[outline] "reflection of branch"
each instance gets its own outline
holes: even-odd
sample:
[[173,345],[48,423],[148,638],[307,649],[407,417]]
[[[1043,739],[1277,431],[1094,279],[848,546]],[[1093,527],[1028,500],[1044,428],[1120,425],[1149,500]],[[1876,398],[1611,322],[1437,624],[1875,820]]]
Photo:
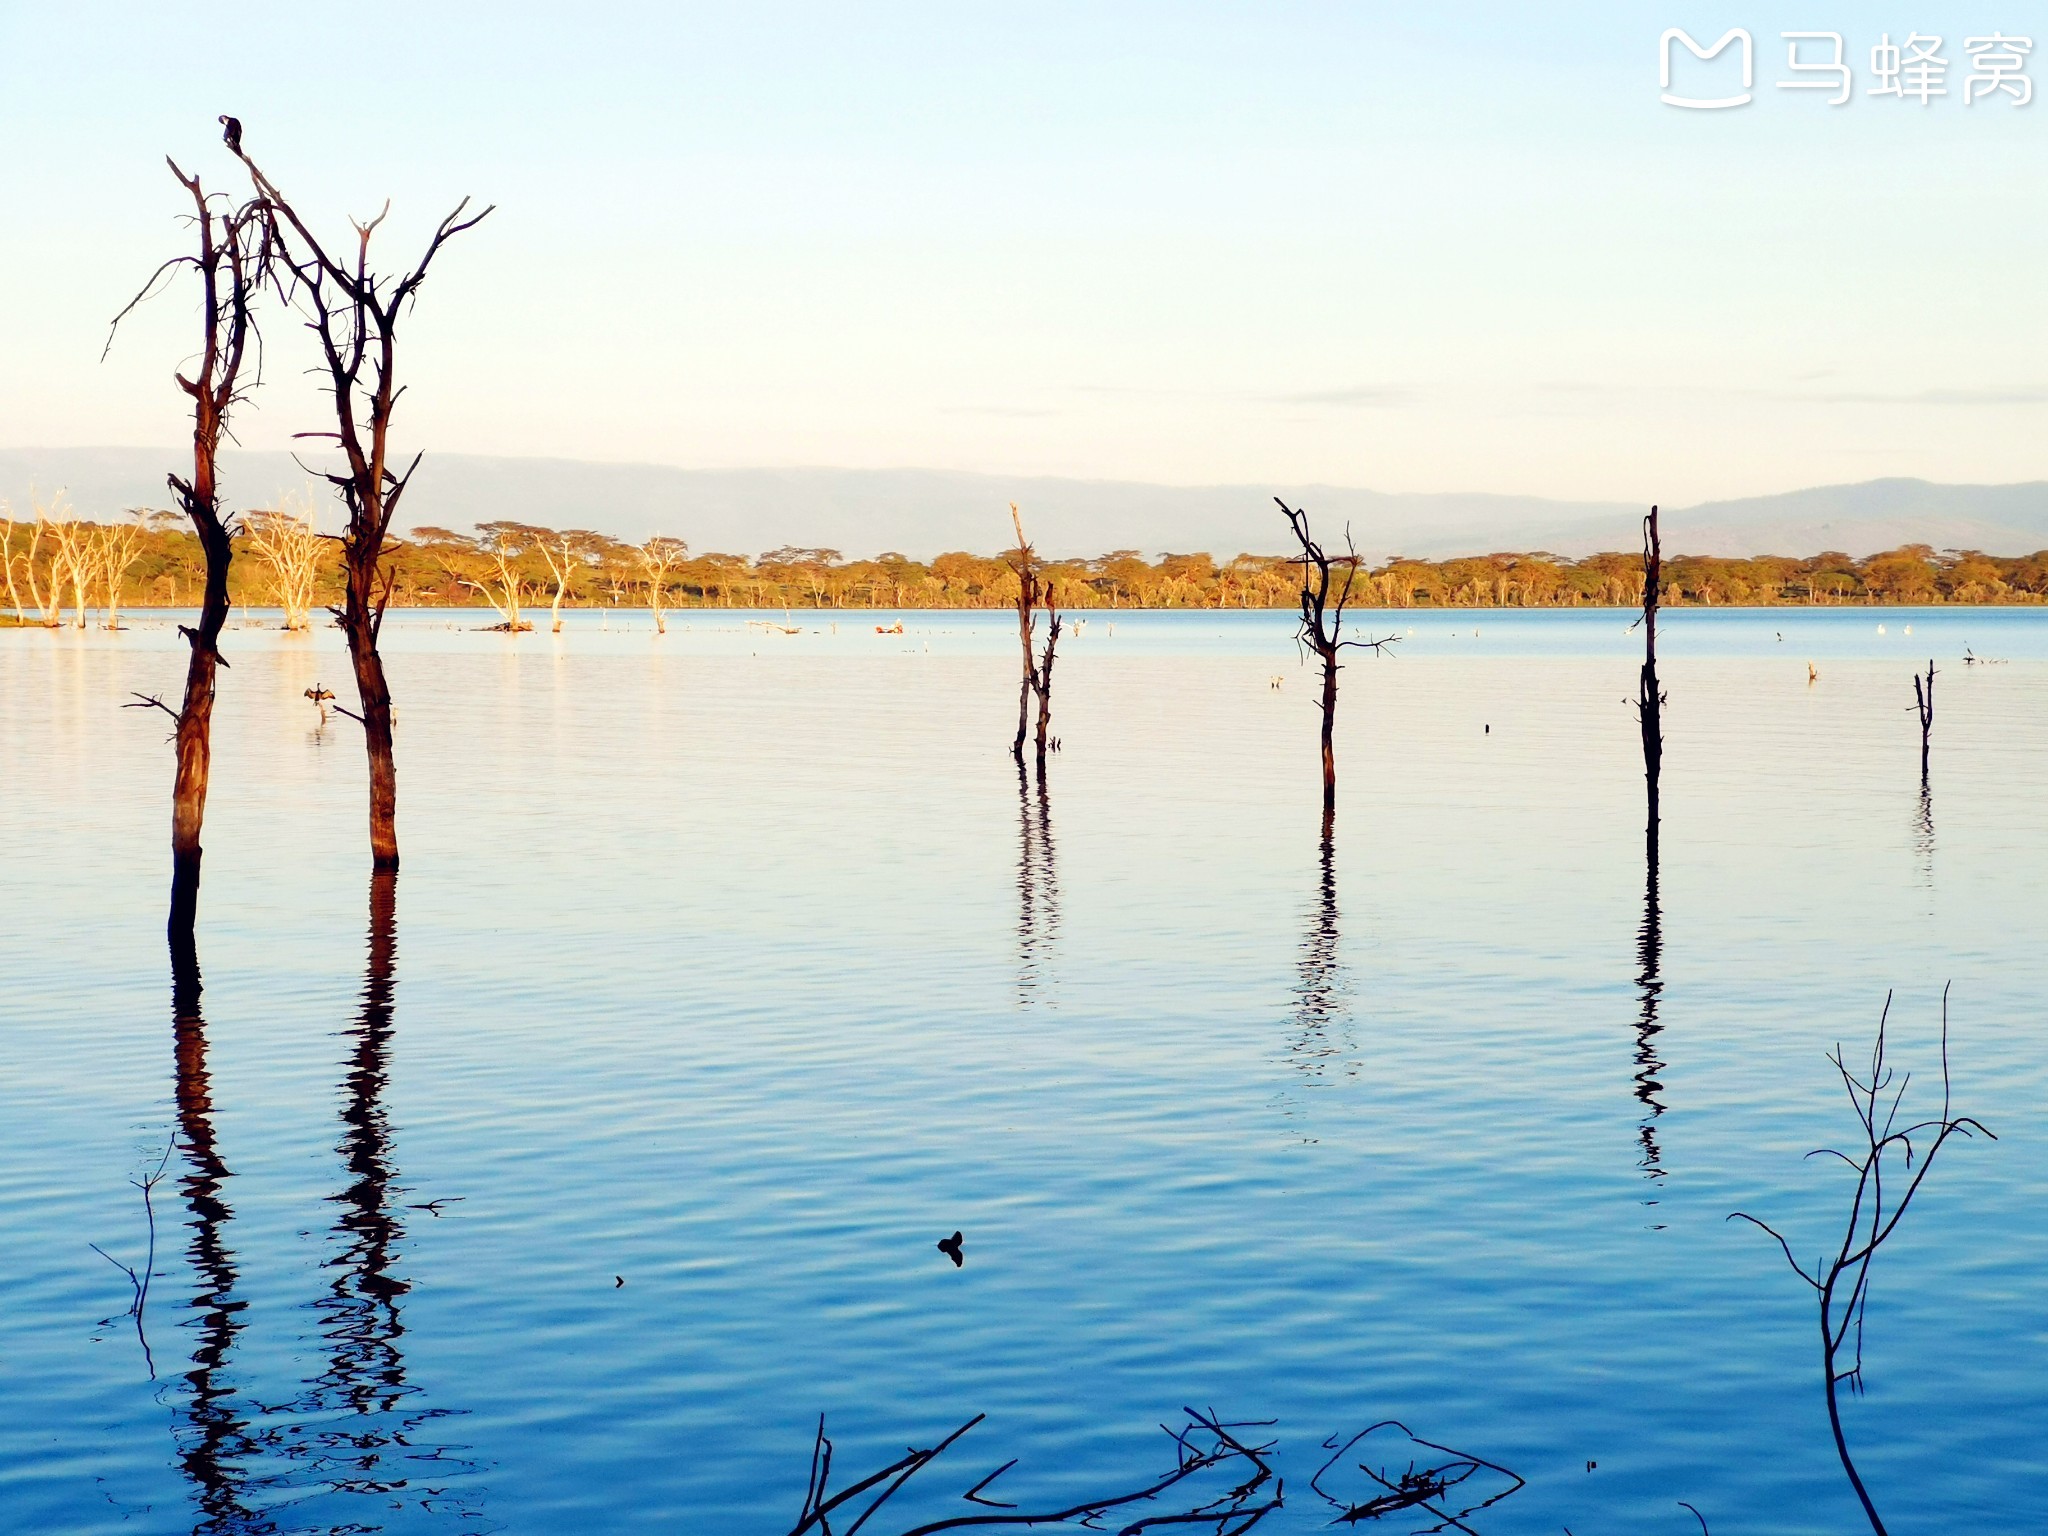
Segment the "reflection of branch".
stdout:
[[[1869,1293],[1870,1267],[1880,1247],[1895,1231],[1943,1145],[1951,1135],[1995,1137],[1975,1119],[1951,1116],[1946,988],[1943,994],[1941,1037],[1942,1103],[1939,1117],[1899,1126],[1898,1117],[1911,1074],[1896,1077],[1887,1060],[1886,1022],[1891,998],[1887,995],[1866,1077],[1847,1067],[1839,1044],[1828,1057],[1841,1079],[1865,1139],[1857,1157],[1826,1147],[1807,1155],[1836,1157],[1858,1174],[1848,1216],[1835,1254],[1818,1259],[1811,1272],[1799,1263],[1782,1232],[1746,1212],[1734,1212],[1726,1219],[1747,1221],[1777,1241],[1790,1267],[1815,1293],[1820,1313],[1826,1402],[1837,1455],[1875,1533],[1887,1533],[1846,1446],[1837,1396],[1841,1383],[1862,1391],[1862,1337]],[[1888,1209],[1886,1204],[1885,1158],[1898,1153],[1911,1177]],[[1846,1370],[1837,1369],[1843,1349],[1849,1348],[1854,1363]]]
[[[1180,1484],[1213,1468],[1227,1468],[1237,1480],[1212,1497],[1184,1507],[1185,1494],[1164,1506],[1165,1512],[1142,1516],[1120,1530],[1134,1534],[1156,1526],[1200,1527],[1217,1536],[1236,1536],[1249,1531],[1282,1503],[1280,1486],[1266,1458],[1271,1444],[1253,1446],[1236,1437],[1235,1430],[1260,1426],[1226,1422],[1189,1408],[1182,1428],[1167,1431],[1175,1446],[1176,1468],[1138,1487],[1082,1499],[1058,1508],[1027,1511],[980,1497],[993,1481],[1015,1464],[1014,1459],[981,1479],[962,1498],[994,1513],[959,1515],[902,1528],[896,1536],[924,1536],[964,1528],[1027,1527],[1079,1523],[1090,1528],[1110,1511],[1157,1500]],[[880,1490],[842,1529],[849,1536],[863,1528],[888,1500],[985,1417],[978,1413],[929,1449],[916,1449],[836,1493],[828,1493],[834,1447],[819,1422],[802,1511],[788,1536],[830,1535],[832,1516],[853,1501]],[[1269,1482],[1271,1494],[1260,1497]]]
[[133,1290],[133,1299],[125,1314],[134,1317],[139,1342],[143,1350],[150,1379],[155,1380],[153,1357],[145,1332],[145,1312],[154,1266],[156,1235],[152,1198],[153,1189],[163,1178],[170,1158],[177,1145],[177,1137],[173,1133],[155,1170],[143,1178],[129,1181],[142,1192],[147,1226],[147,1249],[144,1267],[140,1274],[132,1267],[114,1257],[96,1243],[89,1243],[90,1247],[127,1276]]

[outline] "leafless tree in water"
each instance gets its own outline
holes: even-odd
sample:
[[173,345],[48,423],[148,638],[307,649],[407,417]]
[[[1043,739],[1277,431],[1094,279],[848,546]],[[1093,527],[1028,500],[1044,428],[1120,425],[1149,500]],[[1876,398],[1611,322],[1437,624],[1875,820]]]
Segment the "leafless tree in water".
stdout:
[[468,198],[439,223],[418,263],[390,278],[370,269],[370,243],[390,206],[368,221],[352,222],[355,251],[332,254],[271,179],[253,162],[238,127],[230,133],[230,147],[245,164],[259,193],[278,255],[279,289],[299,309],[317,342],[335,413],[336,431],[299,435],[332,441],[343,456],[344,467],[325,476],[340,495],[347,517],[341,541],[345,583],[345,602],[335,613],[346,638],[357,684],[360,712],[348,712],[363,726],[369,770],[369,824],[373,869],[398,869],[392,700],[378,644],[396,574],[382,559],[396,512],[421,458],[416,453],[401,474],[394,469],[388,435],[400,390],[396,375],[397,335],[401,318],[410,311],[432,263],[450,239],[478,224],[492,209],[468,215]]
[[229,612],[228,578],[235,530],[222,510],[217,473],[218,450],[232,414],[259,380],[261,343],[254,308],[260,289],[274,275],[276,254],[267,204],[261,196],[238,205],[206,193],[197,174],[189,176],[167,158],[171,172],[192,201],[197,252],[168,260],[113,322],[115,328],[167,278],[189,271],[200,283],[202,344],[192,376],[174,375],[193,407],[193,467],[189,478],[170,474],[168,484],[192,525],[205,559],[205,581],[197,625],[179,627],[190,645],[184,694],[176,711],[155,696],[138,696],[139,705],[163,710],[173,718],[176,762],[172,809],[173,886],[169,923],[175,945],[181,932],[189,944],[196,917],[202,853],[201,838],[211,767],[211,720],[221,659],[218,642]]
[[687,558],[689,545],[683,540],[667,536],[654,536],[638,547],[636,553],[648,584],[649,604],[658,634],[666,634],[665,612],[669,574],[673,568]]
[[1653,865],[1656,860],[1660,823],[1660,787],[1662,750],[1661,711],[1669,696],[1662,688],[1657,671],[1656,626],[1662,578],[1661,546],[1658,509],[1654,504],[1643,522],[1643,587],[1641,623],[1645,632],[1645,658],[1639,674],[1639,685],[1635,706],[1639,722],[1646,775],[1648,815],[1646,836]]
[[249,513],[243,520],[250,551],[269,569],[272,590],[284,614],[284,629],[294,634],[310,631],[310,614],[322,547],[310,494],[283,496],[275,508]]
[[174,1135],[166,1145],[163,1155],[152,1171],[129,1181],[141,1192],[146,1228],[146,1253],[139,1270],[109,1253],[97,1243],[88,1243],[89,1247],[127,1277],[133,1296],[124,1316],[132,1318],[150,1381],[156,1379],[153,1354],[146,1331],[146,1312],[155,1271],[157,1235],[153,1197],[155,1188],[163,1179],[178,1144]]
[[605,544],[604,536],[587,529],[547,530],[536,546],[555,585],[550,607],[551,633],[559,634],[562,629],[561,610],[573,578]]
[[1929,768],[1931,741],[1931,730],[1934,717],[1934,684],[1936,673],[1934,661],[1930,658],[1924,680],[1917,673],[1913,679],[1916,713],[1920,724],[1921,738],[1920,763],[1923,789],[1929,782]]
[[143,530],[140,524],[130,521],[100,528],[95,532],[92,553],[96,563],[103,596],[102,611],[102,628],[112,631],[121,628],[119,617],[128,572],[134,563],[140,547]]
[[1333,832],[1336,795],[1334,731],[1341,652],[1347,648],[1367,649],[1382,655],[1399,640],[1392,634],[1376,639],[1348,639],[1343,636],[1344,615],[1360,573],[1360,559],[1347,531],[1347,553],[1332,557],[1312,535],[1305,509],[1294,509],[1275,497],[1300,550],[1301,581],[1298,644],[1318,658],[1323,673],[1319,700],[1324,836]]
[[[1952,1115],[1948,1044],[1948,987],[1943,988],[1941,1039],[1942,1094],[1940,1115],[1901,1125],[1900,1117],[1911,1074],[1896,1074],[1888,1059],[1886,1028],[1891,998],[1888,993],[1868,1066],[1862,1074],[1847,1066],[1840,1045],[1829,1055],[1847,1093],[1862,1139],[1852,1153],[1826,1147],[1808,1155],[1837,1158],[1856,1175],[1847,1214],[1838,1242],[1809,1268],[1796,1259],[1787,1239],[1774,1227],[1747,1212],[1735,1212],[1727,1219],[1749,1221],[1777,1241],[1791,1270],[1814,1292],[1818,1308],[1826,1405],[1835,1447],[1847,1478],[1876,1536],[1888,1534],[1846,1443],[1839,1404],[1840,1389],[1863,1390],[1863,1338],[1872,1267],[1882,1246],[1893,1236],[1947,1141],[1953,1136],[1996,1138],[1975,1119]],[[1887,1189],[1887,1169],[1898,1168]]]
[[[1051,693],[1057,642],[1064,629],[1050,583],[1043,577],[1035,547],[1024,537],[1017,503],[1010,504],[1017,543],[1008,558],[1019,583],[1017,606],[1022,657],[1018,724],[1013,743],[1013,756],[1022,764],[1024,743],[1030,728],[1032,702],[1036,698],[1036,762],[1042,776],[1048,751],[1057,749],[1057,742],[1050,739]],[[1048,621],[1042,652],[1037,649],[1035,639],[1036,614],[1043,609]]]
[[[54,546],[49,576],[54,596],[58,622],[61,627],[64,589],[69,588],[73,616],[72,627],[79,630],[86,629],[92,590],[96,584],[97,564],[93,551],[91,530],[82,520],[52,515],[48,523]],[[62,510],[61,492],[54,510]]]
[[[56,628],[61,624],[61,594],[55,562],[50,565],[47,591],[38,575],[37,556],[46,538],[54,538],[48,513],[38,500],[33,521],[27,525],[28,535],[25,551],[14,551],[12,534],[15,524],[11,514],[4,518],[6,574],[10,608],[26,620],[29,615],[43,627]],[[20,594],[25,586],[31,601],[24,605]]]

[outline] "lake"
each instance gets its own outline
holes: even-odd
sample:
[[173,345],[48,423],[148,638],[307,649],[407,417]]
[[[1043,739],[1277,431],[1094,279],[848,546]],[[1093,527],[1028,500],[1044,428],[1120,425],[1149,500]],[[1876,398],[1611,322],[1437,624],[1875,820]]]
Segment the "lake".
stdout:
[[[1664,815],[1651,935],[1634,691],[1640,639],[1614,611],[1360,614],[1398,647],[1348,663],[1338,725],[1339,818],[1324,859],[1312,687],[1283,613],[1095,613],[1061,645],[1049,783],[1022,789],[1007,751],[1017,690],[1012,615],[822,613],[675,613],[659,638],[644,614],[573,613],[563,634],[491,635],[478,612],[394,612],[385,635],[398,716],[402,874],[373,911],[357,727],[304,699],[318,682],[353,700],[338,632],[236,627],[226,635],[200,924],[203,995],[174,999],[163,935],[171,758],[162,714],[121,705],[182,686],[183,645],[166,614],[134,614],[126,632],[0,631],[0,1125],[0,1530],[83,1532],[786,1532],[797,1519],[822,1413],[841,1484],[988,1415],[884,1515],[987,1514],[957,1495],[1013,1457],[985,1498],[1051,1502],[1167,1472],[1184,1404],[1268,1427],[1287,1502],[1260,1531],[1323,1529],[1336,1512],[1309,1488],[1327,1441],[1389,1419],[1527,1480],[1471,1523],[1486,1532],[1669,1533],[1785,1533],[1862,1528],[1827,1431],[1811,1297],[1743,1209],[1817,1253],[1845,1215],[1843,1170],[1804,1155],[1855,1130],[1827,1050],[1866,1052],[1889,990],[1893,1054],[1938,1103],[1941,989],[1950,991],[1954,1101],[1999,1138],[1949,1145],[1877,1270],[1848,1438],[1893,1530],[2018,1530],[2039,1517],[2048,1429],[2043,991],[2048,991],[2048,611],[1854,608],[1667,612]],[[1940,673],[1929,794],[1922,800],[1910,674],[1933,656]],[[123,1262],[139,1272],[165,1150],[142,1345]]]

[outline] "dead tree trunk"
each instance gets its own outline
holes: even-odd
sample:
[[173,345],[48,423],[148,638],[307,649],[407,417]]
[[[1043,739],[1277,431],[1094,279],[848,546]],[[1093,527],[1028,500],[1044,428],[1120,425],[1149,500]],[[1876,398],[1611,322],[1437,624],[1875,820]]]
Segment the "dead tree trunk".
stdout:
[[[1323,825],[1325,838],[1333,832],[1336,795],[1334,732],[1341,650],[1350,646],[1382,654],[1399,639],[1392,634],[1379,639],[1353,640],[1342,638],[1344,613],[1358,575],[1359,557],[1347,534],[1347,554],[1331,557],[1312,536],[1305,510],[1292,509],[1279,497],[1275,498],[1301,551],[1302,580],[1297,644],[1318,658],[1322,672],[1319,706],[1321,713],[1320,742],[1323,791]],[[1342,567],[1343,576],[1333,592],[1333,569]]]
[[1934,716],[1934,681],[1936,674],[1934,664],[1930,658],[1924,681],[1917,674],[1913,679],[1916,707],[1921,729],[1921,780],[1923,788],[1929,783],[1929,763],[1932,723]]
[[1036,679],[1036,665],[1034,651],[1034,631],[1038,581],[1035,551],[1023,535],[1018,507],[1014,502],[1010,505],[1017,541],[1011,560],[1019,581],[1017,608],[1022,661],[1020,677],[1018,722],[1012,748],[1013,756],[1021,767],[1025,740],[1029,731],[1030,707]]
[[[1058,750],[1058,742],[1050,737],[1051,702],[1050,697],[1057,642],[1064,630],[1050,584],[1041,573],[1035,548],[1024,538],[1017,504],[1010,504],[1017,542],[1010,559],[1019,581],[1017,604],[1022,661],[1018,723],[1012,749],[1014,758],[1022,767],[1024,742],[1030,730],[1032,698],[1037,698],[1035,737],[1036,761],[1042,777],[1048,750]],[[1043,607],[1049,621],[1042,656],[1035,648],[1036,611]]]
[[1641,733],[1647,785],[1647,839],[1650,861],[1655,864],[1660,821],[1661,709],[1667,698],[1659,683],[1656,660],[1656,622],[1661,584],[1661,550],[1657,506],[1653,506],[1643,522],[1643,551],[1644,577],[1642,618],[1646,636],[1645,658],[1639,674],[1639,688],[1636,705]]
[[[1063,630],[1061,618],[1049,595],[1049,587],[1041,587],[1049,622],[1044,649],[1033,674],[1033,684],[1038,700],[1035,742],[1037,763],[1042,784],[1046,756],[1049,749],[1050,697],[1057,642]],[[1050,742],[1051,750],[1057,750],[1057,740]]]
[[218,446],[232,408],[246,398],[242,370],[255,325],[251,301],[268,274],[273,251],[265,208],[260,198],[234,208],[217,207],[195,175],[189,177],[167,159],[174,176],[193,199],[199,253],[168,261],[115,321],[114,326],[151,293],[163,275],[189,265],[201,280],[203,345],[192,377],[174,376],[193,403],[193,466],[189,480],[172,473],[167,483],[192,524],[204,556],[205,580],[198,624],[180,627],[190,646],[182,705],[174,711],[152,696],[139,701],[174,716],[176,761],[172,811],[173,882],[169,926],[174,955],[191,952],[200,878],[201,838],[210,777],[211,723],[220,658],[219,641],[229,610],[228,580],[233,531],[221,511],[216,468]]
[[438,226],[418,264],[391,280],[368,269],[370,238],[390,208],[366,222],[353,222],[357,248],[346,265],[328,252],[286,198],[245,152],[240,125],[230,122],[229,145],[246,166],[262,198],[283,269],[278,286],[301,310],[320,345],[328,389],[334,402],[336,431],[301,435],[331,439],[344,457],[344,468],[328,474],[347,512],[341,540],[345,583],[344,605],[334,611],[347,641],[358,689],[360,713],[350,712],[364,729],[369,773],[369,830],[374,870],[394,870],[400,865],[395,823],[396,786],[391,695],[378,645],[396,572],[382,562],[393,518],[421,456],[416,453],[402,474],[391,469],[388,435],[396,400],[395,349],[399,318],[409,310],[433,260],[449,239],[481,222],[493,209],[465,218],[466,198]]

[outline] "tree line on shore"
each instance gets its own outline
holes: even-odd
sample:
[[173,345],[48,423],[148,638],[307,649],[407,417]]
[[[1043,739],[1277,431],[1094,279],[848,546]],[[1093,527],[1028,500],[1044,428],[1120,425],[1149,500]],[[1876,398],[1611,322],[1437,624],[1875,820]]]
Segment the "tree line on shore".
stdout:
[[[754,555],[692,552],[681,539],[658,537],[637,545],[594,531],[496,520],[468,532],[420,527],[383,551],[393,605],[491,607],[507,627],[527,629],[534,608],[632,607],[1006,609],[1018,603],[1019,579],[1013,558],[950,551],[925,562],[894,553],[853,560],[830,548],[783,547]],[[206,583],[206,553],[183,513],[145,510],[103,523],[72,517],[60,499],[19,521],[0,508],[8,609],[30,623],[117,623],[121,607],[197,607]],[[1858,559],[1836,552],[1808,558],[1673,556],[1664,561],[1660,600],[1668,606],[1894,604],[2036,604],[2048,602],[2048,550],[2017,558],[1913,544]],[[1640,607],[1645,582],[1639,553],[1600,553],[1573,560],[1542,552],[1502,552],[1432,561],[1398,556],[1361,570],[1354,602],[1360,607]],[[1087,558],[1039,560],[1038,576],[1061,608],[1293,608],[1302,588],[1300,555],[1167,553],[1149,561],[1132,549]],[[339,604],[346,584],[339,542],[316,534],[310,494],[245,514],[234,534],[228,592],[236,604],[282,607],[292,628],[306,628],[312,610]]]

